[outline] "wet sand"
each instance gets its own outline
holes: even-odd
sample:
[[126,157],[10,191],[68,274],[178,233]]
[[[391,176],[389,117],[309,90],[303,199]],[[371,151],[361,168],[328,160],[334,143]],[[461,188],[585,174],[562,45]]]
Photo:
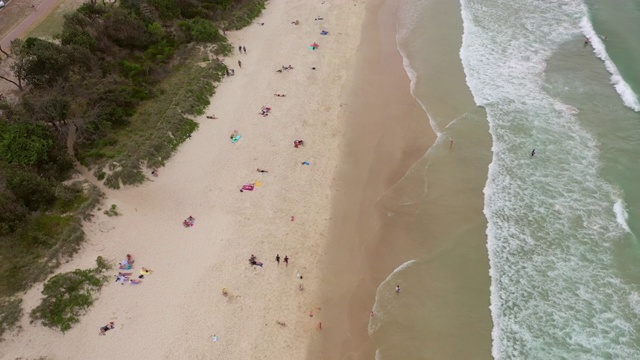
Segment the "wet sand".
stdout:
[[[415,95],[422,103],[432,119],[409,92],[410,86],[396,43],[395,1],[369,3],[363,39],[359,49],[359,68],[353,92],[360,95],[348,113],[351,129],[347,133],[350,140],[339,174],[336,186],[344,196],[337,197],[334,206],[332,237],[328,253],[333,262],[324,270],[323,294],[327,313],[335,323],[324,335],[323,342],[314,342],[310,348],[311,359],[373,359],[376,355],[383,359],[491,359],[491,320],[489,310],[489,279],[482,191],[490,158],[490,141],[484,111],[475,105],[466,85],[458,55],[462,31],[458,4],[442,1],[431,2],[429,21],[418,25],[413,37],[404,40],[425,45],[403,47],[410,59],[423,59],[423,64],[413,64],[418,71]],[[441,134],[437,144],[429,121]],[[396,283],[402,284],[402,295],[396,296],[394,289]],[[410,260],[415,260],[396,273],[396,269]]]
[[322,268],[323,279],[321,290],[327,320],[322,339],[311,344],[308,359],[373,359],[375,349],[366,331],[376,289],[380,281],[394,269],[394,265],[406,257],[405,246],[396,248],[385,243],[388,239],[378,236],[387,214],[378,199],[404,176],[406,172],[422,156],[435,139],[426,115],[421,107],[409,93],[409,81],[396,45],[394,14],[397,0],[368,2],[362,41],[358,49],[357,69],[352,75],[351,101],[343,114],[350,124],[346,134],[348,141],[334,187],[338,195],[333,208],[331,237],[327,251],[330,262]]

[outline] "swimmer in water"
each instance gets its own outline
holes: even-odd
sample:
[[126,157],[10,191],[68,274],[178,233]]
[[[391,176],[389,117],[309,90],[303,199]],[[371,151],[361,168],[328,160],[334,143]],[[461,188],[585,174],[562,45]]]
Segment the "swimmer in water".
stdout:
[[531,157],[534,157],[536,152],[536,151],[535,147],[531,152]]

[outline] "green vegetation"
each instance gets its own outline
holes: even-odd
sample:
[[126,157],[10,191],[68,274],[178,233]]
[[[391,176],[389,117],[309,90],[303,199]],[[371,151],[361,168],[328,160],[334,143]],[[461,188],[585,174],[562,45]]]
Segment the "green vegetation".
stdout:
[[110,217],[114,216],[118,216],[121,215],[117,210],[117,206],[114,204],[113,203],[109,209],[104,211],[104,215],[105,214]]
[[79,322],[79,317],[93,304],[95,296],[108,279],[103,273],[111,267],[99,256],[96,261],[97,265],[96,268],[84,270],[78,269],[71,272],[59,274],[54,276],[45,283],[42,293],[44,297],[39,305],[30,313],[33,320],[41,320],[43,325],[52,328],[56,328],[64,332],[70,329],[75,324]]
[[[51,41],[32,37],[11,42],[11,57],[3,57],[4,65],[12,71],[14,78],[1,77],[0,81],[9,81],[22,91],[20,100],[10,103],[0,96],[0,334],[13,326],[20,317],[20,304],[13,295],[46,278],[65,259],[77,251],[84,236],[82,221],[88,219],[103,196],[97,187],[81,183],[65,184],[73,170],[74,159],[92,169],[97,178],[112,189],[145,181],[144,167],[159,168],[198,127],[191,117],[202,114],[227,68],[216,57],[230,54],[234,50],[220,30],[238,29],[249,24],[264,9],[264,0],[123,0],[113,3],[90,1],[72,13],[65,15],[61,32]],[[47,301],[32,314],[46,325],[64,330],[69,329],[92,300],[92,292],[99,288],[99,273],[94,268],[53,277],[45,287]],[[58,288],[69,290],[68,304]],[[117,216],[118,210],[113,206],[106,213]]]
[[16,324],[22,316],[22,306],[21,308],[22,300],[20,297],[14,296],[12,297],[0,298],[0,340],[3,340],[2,336],[5,331],[15,329]]

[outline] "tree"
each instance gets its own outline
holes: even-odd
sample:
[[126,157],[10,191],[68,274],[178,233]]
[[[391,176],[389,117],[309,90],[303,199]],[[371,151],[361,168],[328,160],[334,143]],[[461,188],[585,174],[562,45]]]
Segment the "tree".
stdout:
[[48,160],[50,151],[53,147],[54,143],[52,136],[48,129],[41,125],[22,123],[4,124],[0,127],[0,158],[8,163],[13,163],[30,166],[39,165],[43,164]]
[[19,39],[14,39],[11,43],[11,51],[13,55],[13,60],[10,66],[10,68],[14,75],[17,81],[13,81],[4,77],[1,78],[10,82],[17,86],[22,92],[23,88],[22,83],[25,77],[26,59],[28,55],[24,50],[23,45],[23,41]]
[[1,44],[0,47],[0,53],[1,51],[4,55],[5,53],[5,56],[9,58],[11,57],[9,53],[7,53],[4,49],[3,51]]
[[25,205],[28,210],[32,211],[36,211],[40,209],[45,209],[53,203],[56,199],[54,185],[49,181],[31,170],[27,168],[17,166],[10,168],[6,175],[7,188]]
[[22,46],[23,50],[26,54],[24,64],[24,79],[29,83],[36,86],[51,85],[57,80],[65,77],[69,70],[70,60],[68,55],[64,48],[57,44],[36,38],[27,38]]

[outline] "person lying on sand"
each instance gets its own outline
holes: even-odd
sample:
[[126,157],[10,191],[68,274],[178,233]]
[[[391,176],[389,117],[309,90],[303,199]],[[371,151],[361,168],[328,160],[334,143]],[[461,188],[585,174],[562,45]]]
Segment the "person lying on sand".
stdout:
[[214,115],[207,115],[206,118],[209,119],[216,119],[218,118]]
[[114,329],[114,322],[110,322],[110,323],[100,328],[100,332],[99,335],[105,335],[108,330]]
[[130,284],[133,285],[141,284],[142,282],[142,280],[130,279]]
[[263,169],[257,168],[257,172],[264,173],[268,173],[268,171]]
[[275,93],[274,96],[281,97],[286,97],[286,94]]
[[294,20],[296,21],[292,21],[291,24],[298,25],[300,24],[299,20]]
[[294,140],[294,147],[297,148],[304,145],[304,141],[302,140]]

